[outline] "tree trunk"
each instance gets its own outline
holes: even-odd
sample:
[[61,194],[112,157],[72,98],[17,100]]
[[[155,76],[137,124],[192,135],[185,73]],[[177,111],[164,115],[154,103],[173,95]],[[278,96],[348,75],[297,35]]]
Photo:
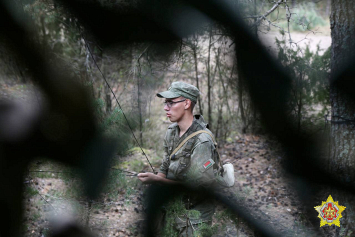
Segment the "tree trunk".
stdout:
[[[336,175],[344,180],[344,181],[353,183],[355,180],[355,173],[351,172],[355,167],[355,132],[351,123],[343,123],[346,119],[351,120],[355,119],[354,105],[342,94],[341,94],[337,88],[331,86],[330,91],[331,110],[332,114],[331,137],[330,170]],[[355,11],[355,6],[351,0],[332,0],[331,14],[330,18],[332,43],[331,48],[331,71],[332,75],[336,74],[338,70],[348,62],[351,55],[354,55],[355,43],[355,21],[353,21],[353,14]]]
[[[105,99],[106,109],[106,113],[108,114],[112,112],[112,104],[111,91],[108,85],[105,83],[104,89],[105,91]],[[105,76],[105,65],[103,62],[101,68],[101,69]],[[102,59],[102,63],[104,60],[102,57]]]
[[241,114],[242,124],[242,133],[245,134],[247,129],[247,122],[246,115],[243,102],[244,98],[244,89],[242,75],[239,65],[237,61],[237,68],[238,78],[237,82],[238,100],[238,106]]
[[[351,170],[355,170],[355,137],[354,124],[346,121],[355,119],[355,107],[352,101],[347,98],[340,90],[331,84],[330,89],[331,117],[329,167],[331,174],[348,183],[353,184],[355,180],[355,173]],[[354,55],[355,43],[354,39],[355,35],[355,23],[353,19],[353,14],[355,11],[355,6],[352,0],[332,0],[330,20],[332,44],[331,47],[331,71],[332,77],[337,74],[338,70],[348,63],[351,55]],[[347,234],[350,229],[354,233],[354,221],[349,212],[344,212],[342,220],[340,219],[342,228]],[[343,195],[337,191],[333,191],[334,198],[336,194],[337,198],[333,200],[345,203],[349,206],[355,206],[355,201],[353,197]],[[338,83],[343,87],[347,87],[348,82],[342,80]],[[339,236],[339,228],[337,228],[336,235]]]
[[211,78],[210,57],[211,53],[212,31],[212,26],[210,26],[209,29],[209,37],[208,54],[207,65],[207,69],[208,89],[207,93],[208,97],[208,117],[209,129],[212,130],[212,115],[211,98]]
[[[199,86],[198,69],[197,52],[196,53],[197,48],[197,45],[196,45],[191,49],[193,50],[193,54],[195,67],[196,86],[199,90],[201,90]],[[200,111],[200,114],[203,115],[203,110],[200,97],[198,99],[198,103]]]
[[141,146],[143,146],[143,121],[142,102],[142,98],[141,100],[142,94],[142,78],[140,59],[139,57],[135,66],[137,69],[137,93],[138,101],[137,99],[139,122],[139,137]]
[[[229,115],[233,115],[232,114],[229,104],[228,100],[229,98],[228,94],[228,90],[226,89],[224,80],[222,75],[220,62],[219,58],[220,54],[220,50],[218,48],[218,55],[216,57],[216,68],[218,69],[219,79],[222,86],[223,90],[224,103],[226,104]],[[233,74],[234,68],[234,64],[233,67],[231,71],[231,75],[230,77],[231,79]]]
[[[92,93],[95,99],[95,92],[96,88],[95,81],[96,78],[93,71],[97,70],[95,63],[96,62],[97,64],[98,60],[98,56],[95,53],[95,49],[96,45],[93,38],[89,34],[85,35],[84,36],[84,32],[82,36],[85,42],[86,54],[85,62],[86,74],[86,81],[92,85]],[[99,90],[96,98],[100,98],[101,94],[101,90]]]
[[139,122],[139,129],[140,133],[139,139],[140,137],[140,143],[142,147],[143,145],[143,125],[142,112],[141,95],[141,79],[140,68],[139,71],[137,78],[137,86],[138,104]]
[[220,131],[222,130],[223,119],[222,115],[223,109],[222,111],[223,107],[223,103],[222,102],[219,106],[218,111],[218,117],[216,127],[217,127],[216,129],[215,136],[218,144],[220,144],[220,138],[219,140],[220,135]]
[[131,65],[133,73],[133,81],[135,81],[134,89],[132,91],[132,99],[131,97],[132,105],[132,111],[131,116],[133,116],[135,121],[137,121],[139,128],[139,136],[138,141],[142,147],[143,145],[143,119],[145,115],[146,106],[146,101],[144,101],[143,96],[142,97],[144,90],[143,86],[141,62],[142,58],[138,57],[141,53],[136,50],[139,49],[141,45],[137,44],[134,44],[131,49],[131,53],[132,57]]
[[242,128],[242,133],[246,133],[247,124],[246,119],[244,108],[243,101],[243,94],[242,79],[239,78],[238,81],[238,97],[239,107],[241,115],[242,123],[243,123]]
[[302,115],[303,113],[303,98],[302,94],[303,86],[303,79],[304,81],[303,75],[302,68],[299,74],[299,75],[299,76],[297,80],[297,84],[296,86],[297,90],[296,94],[297,108],[297,127],[298,133],[301,133]]

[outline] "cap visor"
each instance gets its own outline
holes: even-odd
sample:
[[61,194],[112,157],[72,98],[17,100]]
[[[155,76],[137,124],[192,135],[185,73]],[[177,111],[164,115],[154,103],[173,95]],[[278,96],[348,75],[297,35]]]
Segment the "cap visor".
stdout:
[[163,98],[168,98],[168,99],[180,97],[181,96],[177,94],[170,91],[163,91],[165,92],[157,93],[157,95],[158,97]]

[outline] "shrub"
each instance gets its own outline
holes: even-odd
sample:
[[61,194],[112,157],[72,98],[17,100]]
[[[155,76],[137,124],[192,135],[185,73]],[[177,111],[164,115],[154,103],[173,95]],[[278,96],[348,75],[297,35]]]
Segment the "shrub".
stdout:
[[[298,46],[294,47],[289,47],[285,40],[276,40],[276,43],[278,51],[278,60],[285,68],[292,78],[292,85],[289,103],[289,114],[296,119],[294,120],[297,122],[299,131],[306,129],[318,130],[324,126],[324,117],[329,111],[330,105],[328,80],[330,69],[330,51],[329,47],[323,54],[319,54],[322,51],[318,45],[314,53],[310,49],[308,44],[304,50]],[[317,105],[318,110],[314,109]]]
[[292,30],[297,31],[305,31],[311,29],[313,29],[318,26],[323,26],[327,23],[326,22],[323,18],[316,10],[316,8],[315,3],[311,2],[305,2],[303,3],[298,5],[298,7],[291,10],[292,15],[291,18],[290,25]]
[[[130,130],[125,119],[121,110],[116,107],[112,112],[108,113],[104,113],[103,109],[105,106],[105,102],[101,98],[97,99],[95,104],[96,110],[96,115],[98,119],[100,127],[104,134],[114,138],[120,141],[117,143],[118,147],[117,152],[118,155],[125,155],[126,151],[131,147],[132,135]],[[133,120],[128,117],[129,122],[132,129],[135,129],[136,125]]]

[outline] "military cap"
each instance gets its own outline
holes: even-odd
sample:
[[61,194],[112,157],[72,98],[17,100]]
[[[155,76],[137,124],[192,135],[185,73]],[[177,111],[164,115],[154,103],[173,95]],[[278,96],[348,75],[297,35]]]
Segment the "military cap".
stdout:
[[198,98],[200,94],[198,88],[190,84],[183,82],[179,81],[177,82],[173,82],[167,91],[157,93],[157,96],[161,98],[165,98],[170,99],[180,97],[180,96],[190,100],[196,103]]

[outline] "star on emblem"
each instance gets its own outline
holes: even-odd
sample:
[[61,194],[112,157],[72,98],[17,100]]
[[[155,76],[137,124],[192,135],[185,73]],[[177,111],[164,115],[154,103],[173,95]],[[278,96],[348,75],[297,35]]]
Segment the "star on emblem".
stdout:
[[340,227],[340,218],[342,217],[341,212],[345,210],[346,206],[341,206],[337,203],[339,202],[334,202],[334,201],[330,194],[328,198],[324,203],[322,200],[322,205],[314,207],[319,214],[318,217],[321,219],[320,226],[321,227],[327,224],[330,226],[333,224],[339,227]]

